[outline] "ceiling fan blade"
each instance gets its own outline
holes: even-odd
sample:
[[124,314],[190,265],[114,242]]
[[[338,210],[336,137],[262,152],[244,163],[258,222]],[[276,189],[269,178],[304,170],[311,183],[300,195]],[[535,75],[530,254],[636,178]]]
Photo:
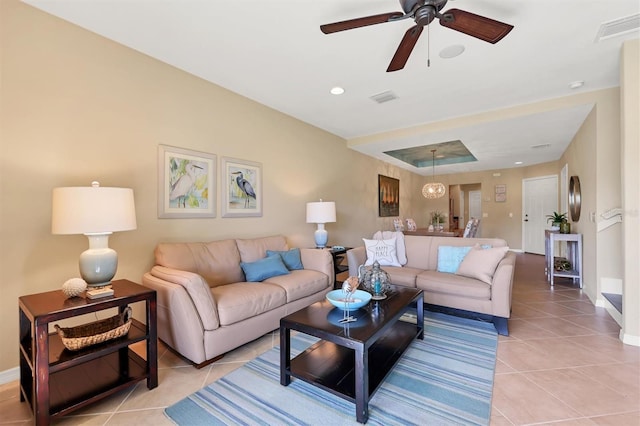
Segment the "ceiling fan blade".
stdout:
[[417,25],[407,30],[387,69],[387,72],[391,72],[403,69],[424,28]]
[[490,43],[495,44],[508,34],[514,27],[508,24],[458,9],[450,9],[442,14],[440,21],[441,25],[466,34],[472,36]]
[[321,31],[325,34],[335,33],[336,32],[358,28],[366,26],[388,22],[393,19],[403,17],[405,15],[401,12],[391,12],[382,14],[359,18],[327,24],[320,26]]

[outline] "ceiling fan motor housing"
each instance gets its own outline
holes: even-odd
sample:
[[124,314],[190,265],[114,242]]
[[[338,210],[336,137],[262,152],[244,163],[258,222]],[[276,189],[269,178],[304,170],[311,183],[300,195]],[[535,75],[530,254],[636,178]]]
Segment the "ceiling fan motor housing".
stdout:
[[[416,24],[418,21],[418,10],[426,7],[433,13],[434,17],[437,16],[437,13],[444,8],[448,0],[400,0],[400,4],[405,14],[411,15],[415,13]],[[430,21],[423,25],[425,25],[432,21]],[[433,17],[430,19],[433,20]]]

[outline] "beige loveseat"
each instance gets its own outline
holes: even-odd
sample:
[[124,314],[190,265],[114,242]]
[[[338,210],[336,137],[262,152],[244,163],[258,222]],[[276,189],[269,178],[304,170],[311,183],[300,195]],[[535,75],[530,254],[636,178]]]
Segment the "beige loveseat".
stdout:
[[289,271],[283,275],[274,276],[260,282],[247,282],[241,263],[252,263],[265,258],[267,250],[285,252],[289,249],[283,235],[252,239],[231,239],[202,243],[160,243],[155,250],[155,266],[143,276],[143,285],[157,291],[158,337],[179,353],[199,366],[205,365],[227,352],[279,327],[279,322],[282,317],[322,299],[333,286],[334,277],[332,256],[328,250],[300,249],[300,257],[303,269]]
[[[475,316],[492,321],[500,334],[508,335],[507,320],[510,316],[513,277],[515,265],[515,253],[507,252],[499,262],[493,274],[483,281],[479,279],[454,273],[438,272],[439,247],[468,247],[478,245],[495,248],[508,246],[504,240],[489,238],[469,238],[418,236],[406,235],[404,239],[407,263],[403,266],[383,266],[382,268],[388,273],[393,284],[419,288],[423,290],[425,305],[428,309],[451,308],[469,316]],[[364,264],[367,258],[365,247],[361,246],[347,251],[347,257],[350,275],[357,276],[358,266]]]

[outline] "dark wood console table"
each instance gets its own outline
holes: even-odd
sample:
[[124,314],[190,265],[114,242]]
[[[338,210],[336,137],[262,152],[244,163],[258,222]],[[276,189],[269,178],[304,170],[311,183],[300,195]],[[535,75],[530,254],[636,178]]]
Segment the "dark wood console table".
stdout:
[[[19,297],[20,355],[20,400],[29,402],[33,411],[36,425],[48,425],[52,417],[58,417],[131,386],[146,378],[148,388],[152,389],[158,386],[157,352],[156,291],[126,280],[112,281],[113,296],[92,300],[82,296],[69,299],[59,290]],[[49,324],[61,320],[110,308],[117,308],[121,314],[130,303],[146,302],[146,325],[134,319],[127,336],[75,351],[67,350],[56,333],[49,333]],[[131,344],[146,340],[146,361],[129,348]]]

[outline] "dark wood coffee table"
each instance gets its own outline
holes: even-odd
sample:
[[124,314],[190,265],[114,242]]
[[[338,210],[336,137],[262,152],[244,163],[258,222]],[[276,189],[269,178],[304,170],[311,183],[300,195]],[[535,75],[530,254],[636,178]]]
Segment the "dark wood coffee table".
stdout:
[[[394,286],[386,299],[370,303],[365,307],[351,313],[358,321],[342,325],[338,322],[344,314],[327,301],[317,302],[280,320],[280,381],[285,387],[291,383],[291,377],[295,377],[355,403],[357,421],[364,424],[367,420],[369,400],[415,338],[424,339],[423,295],[422,290],[398,286]],[[294,358],[290,359],[290,334],[291,330],[318,337],[319,341]],[[413,305],[417,306],[417,324],[398,320]]]

